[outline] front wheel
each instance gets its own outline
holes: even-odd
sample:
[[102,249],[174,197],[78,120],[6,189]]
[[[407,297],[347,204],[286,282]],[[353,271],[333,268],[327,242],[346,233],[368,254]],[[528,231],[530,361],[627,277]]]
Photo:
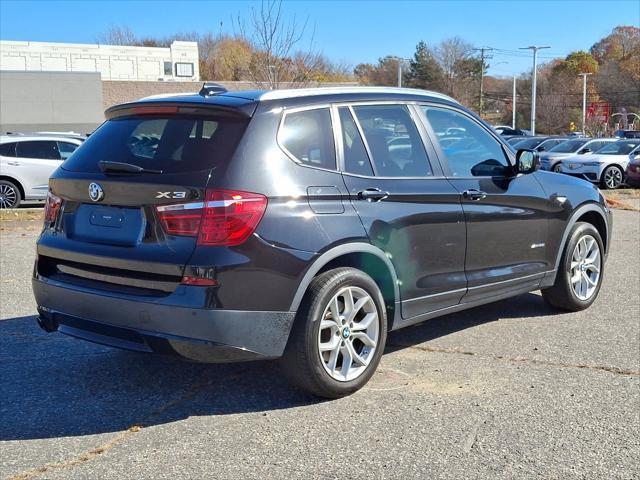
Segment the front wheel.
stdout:
[[554,307],[569,311],[577,311],[586,309],[594,302],[600,290],[604,269],[604,249],[601,237],[597,229],[591,224],[584,222],[576,222],[570,234],[559,266],[554,285],[541,291],[546,302]]
[[606,168],[603,172],[601,179],[601,186],[606,189],[615,189],[621,186],[623,182],[624,175],[622,171],[618,166],[613,165]]
[[323,273],[313,280],[301,305],[282,362],[284,372],[291,381],[302,389],[320,397],[337,398],[351,394],[364,386],[375,372],[385,345],[387,329],[386,312],[382,295],[375,281],[362,271],[352,268],[337,268]]
[[556,173],[562,173],[561,167],[561,163],[559,162],[553,166],[551,170]]

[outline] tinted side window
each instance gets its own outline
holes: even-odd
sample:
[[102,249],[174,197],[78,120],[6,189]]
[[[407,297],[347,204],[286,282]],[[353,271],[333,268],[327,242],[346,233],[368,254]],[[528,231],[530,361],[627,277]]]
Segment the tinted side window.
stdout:
[[[510,166],[500,143],[479,124],[467,116],[449,109],[426,106],[422,106],[425,114],[435,133],[452,175],[460,177],[479,176],[504,176],[510,173]],[[456,130],[448,130],[453,134],[448,134],[447,130],[452,128]]]
[[57,142],[53,141],[40,140],[38,141],[33,141],[17,142],[17,156],[24,158],[49,159],[59,160],[61,159],[58,147]]
[[1,156],[10,157],[15,157],[16,155],[16,145],[15,141],[10,143],[0,144],[0,154]]
[[330,112],[328,108],[315,109],[296,112],[286,114],[283,124],[279,133],[279,140],[282,146],[295,158],[302,163],[313,166],[330,169],[336,169],[335,148]]
[[60,142],[59,140],[58,144],[58,148],[62,159],[65,160],[77,149],[78,145],[72,143],[64,142]]
[[602,148],[610,142],[606,142],[598,141],[597,142],[593,142],[587,145],[587,149],[588,148],[593,152],[595,152]]
[[374,174],[364,143],[349,109],[346,107],[339,107],[339,113],[342,130],[342,138],[344,154],[345,169],[347,172],[360,175],[373,176]]
[[372,106],[354,106],[353,109],[363,131],[378,176],[396,177],[430,176],[432,172],[422,140],[406,106],[402,105],[374,105]]

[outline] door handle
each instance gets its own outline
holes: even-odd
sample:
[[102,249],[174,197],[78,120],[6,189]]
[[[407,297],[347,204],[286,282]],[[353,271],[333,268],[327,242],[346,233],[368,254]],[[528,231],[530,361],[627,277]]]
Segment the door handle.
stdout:
[[483,199],[488,195],[484,192],[476,189],[467,189],[469,190],[465,190],[462,194],[465,199],[476,201],[482,199]]
[[14,166],[20,166],[20,162],[14,161],[9,161],[8,160],[7,165]]
[[377,188],[368,188],[357,193],[359,199],[363,199],[371,202],[374,201],[379,201],[384,199],[389,196],[389,192],[383,191]]

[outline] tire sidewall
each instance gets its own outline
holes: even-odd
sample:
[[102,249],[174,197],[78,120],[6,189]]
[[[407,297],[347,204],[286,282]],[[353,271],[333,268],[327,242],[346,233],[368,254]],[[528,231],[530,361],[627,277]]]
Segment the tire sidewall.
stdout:
[[[386,311],[382,295],[376,283],[365,273],[355,269],[351,269],[346,271],[331,282],[317,295],[312,300],[307,315],[305,330],[305,339],[306,353],[316,376],[321,383],[323,388],[341,394],[353,392],[359,389],[366,384],[375,372],[383,352],[386,342],[387,326]],[[348,286],[355,286],[363,289],[371,296],[378,312],[379,332],[379,340],[374,355],[366,369],[359,377],[349,381],[339,381],[331,377],[324,367],[318,351],[317,344],[321,318],[328,303],[338,292]]]
[[[605,269],[604,248],[603,242],[597,229],[589,223],[578,222],[573,228],[566,247],[562,264],[563,272],[563,281],[572,301],[582,309],[588,308],[594,302],[598,295],[604,278]],[[596,289],[591,296],[587,300],[583,300],[577,297],[571,284],[571,263],[574,250],[579,240],[586,235],[591,235],[596,241],[600,250],[601,263],[600,268],[600,275]]]

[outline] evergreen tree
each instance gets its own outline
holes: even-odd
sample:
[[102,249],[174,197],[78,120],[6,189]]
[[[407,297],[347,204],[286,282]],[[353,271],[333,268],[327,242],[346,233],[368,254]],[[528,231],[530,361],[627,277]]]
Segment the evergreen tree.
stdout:
[[417,44],[415,53],[413,58],[410,62],[410,68],[406,75],[407,85],[417,88],[436,90],[442,90],[443,86],[443,70],[436,60],[432,52],[425,42],[421,41]]

